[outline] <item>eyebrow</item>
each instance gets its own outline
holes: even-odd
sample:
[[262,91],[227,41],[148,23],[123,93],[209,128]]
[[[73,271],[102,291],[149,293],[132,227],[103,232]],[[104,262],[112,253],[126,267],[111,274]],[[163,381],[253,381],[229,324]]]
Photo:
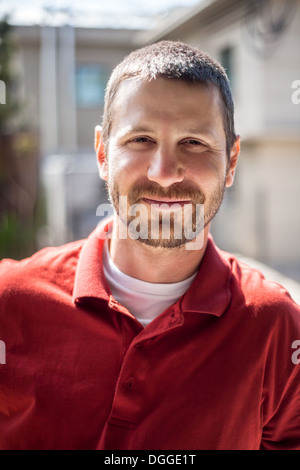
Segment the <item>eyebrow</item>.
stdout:
[[154,130],[149,127],[141,126],[135,126],[133,127],[129,125],[123,131],[121,135],[124,136],[128,134],[137,133],[141,133],[154,132]]
[[197,128],[191,127],[193,128],[183,128],[182,131],[183,133],[190,134],[196,134],[211,137],[214,135],[206,129],[202,128]]
[[189,134],[202,134],[204,133],[203,130],[196,128],[187,128],[183,129],[183,132]]
[[[133,133],[138,133],[156,132],[151,127],[141,126],[133,126],[135,127],[127,126],[122,134]],[[203,129],[197,128],[185,128],[187,129],[182,129],[182,132],[188,134],[208,134]]]

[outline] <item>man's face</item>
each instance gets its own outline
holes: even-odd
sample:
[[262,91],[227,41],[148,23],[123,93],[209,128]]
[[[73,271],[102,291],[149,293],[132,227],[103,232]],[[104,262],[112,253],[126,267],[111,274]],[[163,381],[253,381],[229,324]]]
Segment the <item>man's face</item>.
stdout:
[[[218,91],[215,87],[202,84],[190,85],[178,80],[160,78],[148,82],[138,79],[127,80],[121,83],[114,102],[114,114],[109,141],[107,159],[100,162],[100,173],[107,182],[110,198],[121,221],[128,224],[133,220],[119,205],[120,196],[127,196],[126,212],[133,204],[141,204],[143,215],[139,217],[140,233],[147,233],[146,237],[141,237],[140,241],[149,245],[173,248],[185,244],[189,238],[185,236],[185,229],[181,232],[183,236],[178,238],[176,224],[184,225],[189,213],[192,218],[191,230],[199,232],[203,227],[203,219],[197,228],[196,206],[202,204],[204,208],[204,225],[209,224],[221,205],[225,187],[232,184],[235,164],[234,157],[229,165],[226,153],[226,143],[221,111],[221,99]],[[161,229],[158,236],[151,236],[151,222],[156,218],[161,224],[162,214],[167,214],[172,222],[172,227],[167,237]],[[164,204],[163,212],[156,210],[160,204]],[[191,212],[183,212],[189,206]],[[180,211],[181,217],[177,217]]]

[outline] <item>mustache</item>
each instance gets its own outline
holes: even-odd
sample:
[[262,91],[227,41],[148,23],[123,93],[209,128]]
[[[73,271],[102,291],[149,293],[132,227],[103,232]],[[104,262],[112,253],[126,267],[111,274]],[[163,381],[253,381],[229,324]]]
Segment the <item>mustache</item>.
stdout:
[[148,182],[147,182],[134,185],[130,190],[128,196],[129,201],[132,205],[136,203],[140,200],[144,198],[155,199],[166,198],[172,200],[172,199],[183,200],[189,200],[195,204],[203,204],[205,200],[205,196],[201,189],[192,185],[188,183],[175,183],[169,187],[165,188],[154,182]]

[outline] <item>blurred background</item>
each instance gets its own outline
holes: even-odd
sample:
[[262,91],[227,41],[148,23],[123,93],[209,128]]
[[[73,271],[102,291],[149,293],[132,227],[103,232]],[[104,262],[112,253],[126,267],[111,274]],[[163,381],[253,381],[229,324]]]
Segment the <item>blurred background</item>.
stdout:
[[60,244],[87,236],[99,222],[96,213],[97,206],[106,200],[106,191],[99,177],[93,148],[94,128],[102,119],[104,92],[107,80],[113,68],[127,54],[138,47],[163,39],[182,40],[207,52],[221,62],[226,69],[232,86],[236,109],[235,117],[236,129],[242,138],[241,155],[234,186],[226,192],[223,206],[213,223],[212,232],[215,240],[220,247],[267,266],[291,280],[300,283],[300,221],[298,205],[300,199],[300,0],[197,0],[128,0],[94,1],[0,0],[0,257],[24,258],[44,246]]

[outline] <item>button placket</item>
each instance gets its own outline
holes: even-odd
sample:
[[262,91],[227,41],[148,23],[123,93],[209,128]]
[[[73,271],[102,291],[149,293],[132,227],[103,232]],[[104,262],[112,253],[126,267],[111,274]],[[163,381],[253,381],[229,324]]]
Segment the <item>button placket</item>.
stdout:
[[145,397],[143,391],[146,385],[145,380],[147,376],[145,368],[149,368],[148,359],[149,355],[140,353],[147,343],[151,347],[151,339],[167,333],[169,329],[182,325],[183,321],[183,313],[171,311],[168,315],[166,315],[162,324],[155,324],[153,329],[149,328],[144,329],[134,338],[126,351],[120,371],[112,406],[109,422],[112,424],[124,427],[131,428],[137,424],[140,418],[145,402]]
[[134,386],[134,379],[130,378],[127,382],[127,386],[128,390],[132,390]]
[[115,392],[109,423],[116,425],[118,421],[121,426],[131,428],[138,420],[141,409],[141,387],[142,389],[141,377],[138,377],[137,372],[142,369],[142,360],[136,348],[132,346],[130,346],[124,358],[122,366],[120,371],[119,378]]

